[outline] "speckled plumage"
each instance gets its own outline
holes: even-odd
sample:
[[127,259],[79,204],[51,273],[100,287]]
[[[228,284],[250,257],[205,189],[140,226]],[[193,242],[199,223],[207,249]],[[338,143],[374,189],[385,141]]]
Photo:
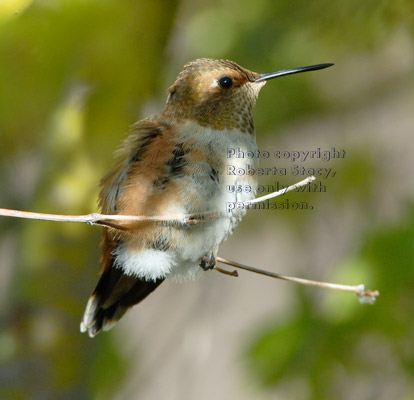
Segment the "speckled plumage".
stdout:
[[[257,150],[252,113],[257,96],[267,77],[272,78],[271,74],[261,75],[243,68],[231,61],[206,59],[200,59],[186,64],[170,89],[165,110],[156,115],[136,123],[116,154],[117,160],[111,170],[101,181],[100,206],[104,214],[155,216],[175,216],[216,214],[218,218],[194,225],[145,222],[123,223],[124,230],[104,228],[102,240],[101,278],[87,305],[80,328],[93,337],[102,329],[109,329],[132,306],[138,303],[159,286],[166,277],[174,277],[179,280],[202,273],[206,269],[214,267],[215,259],[220,243],[229,236],[246,211],[236,208],[230,212],[225,209],[228,202],[247,201],[254,197],[254,189],[257,183],[255,175],[234,175],[226,173],[229,164],[237,168],[256,167],[257,160],[240,158],[227,160],[227,150],[237,148],[244,152]],[[253,190],[248,192],[227,191],[226,186],[249,185]],[[303,67],[308,70],[314,67]]]
[[[226,192],[226,185],[249,184],[254,188],[256,180],[254,176],[240,177],[226,175],[226,148],[238,147],[246,151],[256,149],[252,110],[259,91],[264,83],[252,82],[260,75],[242,68],[232,61],[200,59],[186,64],[170,89],[165,110],[154,116],[136,123],[116,154],[117,160],[114,166],[101,182],[100,207],[104,214],[178,216],[193,214],[202,215],[214,213],[220,217],[215,220],[192,226],[157,223],[134,223],[127,226],[127,230],[104,229],[102,241],[101,278],[88,303],[81,326],[81,331],[88,331],[90,336],[94,336],[102,329],[108,329],[134,304],[140,301],[153,290],[167,277],[174,276],[177,280],[195,276],[206,268],[214,267],[214,258],[222,241],[228,236],[244,214],[244,210],[226,211],[226,202],[249,200],[255,193],[243,194]],[[231,78],[233,83],[231,88],[227,90],[220,87],[218,80],[224,76]],[[245,166],[245,160],[239,161],[240,166]]]
[[[184,118],[196,120],[200,125],[209,127],[216,130],[231,129],[237,129],[243,132],[254,134],[254,128],[252,110],[259,91],[265,82],[259,84],[251,81],[258,78],[259,74],[243,68],[231,61],[225,60],[214,60],[205,58],[194,61],[185,65],[173,86],[170,87],[166,110],[176,111]],[[223,75],[232,77],[234,84],[231,90],[224,91],[213,83]]]

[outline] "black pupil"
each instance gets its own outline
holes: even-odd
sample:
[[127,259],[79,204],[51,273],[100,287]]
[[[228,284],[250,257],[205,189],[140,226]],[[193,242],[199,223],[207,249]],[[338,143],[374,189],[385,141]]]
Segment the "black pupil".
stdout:
[[228,89],[232,87],[233,83],[233,80],[229,77],[226,76],[219,79],[219,83],[220,87],[224,89]]

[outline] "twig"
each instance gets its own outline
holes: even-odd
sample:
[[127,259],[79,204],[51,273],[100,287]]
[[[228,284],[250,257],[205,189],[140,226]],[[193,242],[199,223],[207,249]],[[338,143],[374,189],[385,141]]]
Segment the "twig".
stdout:
[[[49,214],[7,209],[0,208],[0,216],[19,218],[64,222],[77,222],[109,227],[118,230],[132,230],[133,226],[120,224],[123,222],[131,223],[136,222],[165,222],[178,225],[185,224],[196,224],[212,220],[218,218],[218,215],[214,213],[206,213],[202,215],[166,216],[141,216],[119,215],[109,215],[94,213],[83,215],[71,215]],[[222,263],[252,272],[275,278],[310,286],[351,292],[357,294],[361,303],[373,304],[379,294],[378,290],[372,291],[365,291],[365,285],[351,286],[328,283],[287,276],[276,273],[263,270],[248,266],[216,256],[216,260]],[[245,205],[257,203],[282,195],[299,187],[306,185],[316,179],[313,175],[304,180],[280,190],[244,203]],[[215,269],[221,273],[237,277],[238,275],[237,271],[228,271],[216,266]]]
[[245,205],[253,204],[265,201],[269,199],[277,197],[281,195],[283,195],[290,191],[294,190],[302,186],[304,186],[308,184],[316,179],[314,176],[309,176],[309,177],[295,184],[279,190],[279,191],[274,192],[249,201],[244,202]]
[[237,270],[229,271],[221,268],[217,266],[215,266],[214,269],[223,274],[235,277],[238,277],[238,273]]
[[196,215],[174,216],[140,216],[118,215],[108,215],[96,213],[93,213],[85,215],[69,215],[51,214],[22,211],[0,208],[0,216],[19,218],[38,220],[43,220],[59,222],[69,222],[86,223],[90,225],[95,225],[104,226],[120,230],[127,230],[131,228],[115,223],[118,222],[167,222],[173,224],[196,224],[217,218],[217,214],[212,214],[205,216]]
[[[216,218],[216,215],[198,219],[193,216],[186,216],[182,217],[172,216],[168,217],[160,216],[155,216],[151,217],[143,216],[109,215],[94,213],[74,216],[70,215],[49,214],[21,211],[0,208],[0,216],[5,216],[19,218],[66,222],[76,222],[87,223],[91,225],[99,225],[121,230],[130,229],[115,222],[141,222],[145,221],[156,222],[168,222],[178,224],[194,224],[207,221]],[[275,278],[311,286],[351,292],[357,294],[361,303],[373,304],[376,298],[379,294],[378,290],[372,291],[365,291],[364,285],[352,286],[335,284],[315,281],[287,276],[276,273],[263,270],[248,266],[232,261],[227,260],[221,257],[215,257],[219,262],[252,272]],[[238,275],[237,271],[228,271],[216,266],[215,269],[224,274],[237,277]],[[283,194],[284,189],[275,193]],[[268,200],[263,198],[255,200]]]
[[367,304],[374,304],[377,296],[379,296],[379,292],[377,290],[373,291],[366,291],[364,284],[353,286],[343,285],[316,281],[293,277],[283,275],[276,273],[263,270],[252,267],[222,258],[223,257],[216,257],[216,260],[224,264],[232,266],[252,272],[279,279],[297,283],[310,286],[314,286],[327,289],[337,290],[350,292],[354,293],[358,296],[360,303]]
[[[0,208],[0,216],[29,219],[38,220],[43,220],[59,222],[69,222],[86,223],[92,225],[98,225],[120,230],[130,230],[130,227],[118,224],[124,222],[167,222],[173,224],[196,224],[212,220],[218,218],[217,213],[206,212],[203,214],[194,215],[158,216],[143,216],[121,215],[109,215],[94,213],[83,215],[67,215],[40,213]],[[245,202],[246,205],[261,202],[284,194],[299,187],[303,186],[315,180],[315,176],[310,176],[304,180],[276,192]]]

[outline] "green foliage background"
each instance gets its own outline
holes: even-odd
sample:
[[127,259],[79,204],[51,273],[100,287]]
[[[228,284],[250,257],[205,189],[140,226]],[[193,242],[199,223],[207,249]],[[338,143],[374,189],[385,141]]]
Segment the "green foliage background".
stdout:
[[[229,58],[253,70],[263,72],[323,62],[335,62],[337,66],[324,76],[279,80],[277,90],[263,90],[255,114],[257,132],[277,138],[277,132],[299,118],[350,115],[396,88],[413,88],[412,60],[412,53],[414,7],[412,1],[283,1],[263,0],[251,1],[127,0],[7,0],[0,3],[0,207],[63,214],[82,214],[96,210],[97,183],[112,161],[112,153],[131,124],[149,111],[158,111],[165,100],[165,92],[184,63],[196,57]],[[297,306],[288,319],[276,319],[247,338],[245,348],[240,350],[248,364],[248,376],[256,382],[258,392],[280,386],[306,385],[304,398],[314,399],[351,398],[339,394],[342,376],[355,380],[355,390],[381,379],[391,379],[399,388],[400,400],[414,399],[414,324],[411,314],[414,294],[412,197],[407,195],[395,200],[399,205],[399,218],[392,223],[382,221],[370,209],[372,179],[382,170],[370,157],[370,143],[363,143],[358,154],[342,165],[341,180],[334,183],[331,201],[338,209],[354,203],[367,207],[360,227],[364,234],[359,247],[337,267],[335,279],[364,281],[383,292],[375,308],[361,307],[352,299],[330,296],[321,309],[310,291],[297,288]],[[112,334],[101,335],[94,341],[78,333],[76,328],[97,273],[99,230],[86,226],[1,218],[0,223],[0,397],[18,399],[58,399],[109,398],[121,386],[127,363]],[[309,215],[288,212],[281,217],[304,239]],[[394,72],[376,81],[376,68],[383,72],[383,49],[390,46],[386,63]],[[356,92],[343,87],[360,73],[366,78]],[[371,345],[383,349],[377,357],[368,351]],[[367,398],[374,398],[375,391],[369,391]]]

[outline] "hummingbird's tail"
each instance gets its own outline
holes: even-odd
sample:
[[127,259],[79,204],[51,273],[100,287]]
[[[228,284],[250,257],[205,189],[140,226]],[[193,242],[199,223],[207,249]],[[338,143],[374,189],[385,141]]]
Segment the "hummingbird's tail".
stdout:
[[132,306],[140,302],[159,286],[163,282],[164,278],[153,281],[148,281],[132,276],[124,274],[121,269],[111,266],[104,271],[98,283],[87,304],[80,327],[82,333],[88,331],[89,337],[94,337],[102,330],[109,330],[126,312]]

